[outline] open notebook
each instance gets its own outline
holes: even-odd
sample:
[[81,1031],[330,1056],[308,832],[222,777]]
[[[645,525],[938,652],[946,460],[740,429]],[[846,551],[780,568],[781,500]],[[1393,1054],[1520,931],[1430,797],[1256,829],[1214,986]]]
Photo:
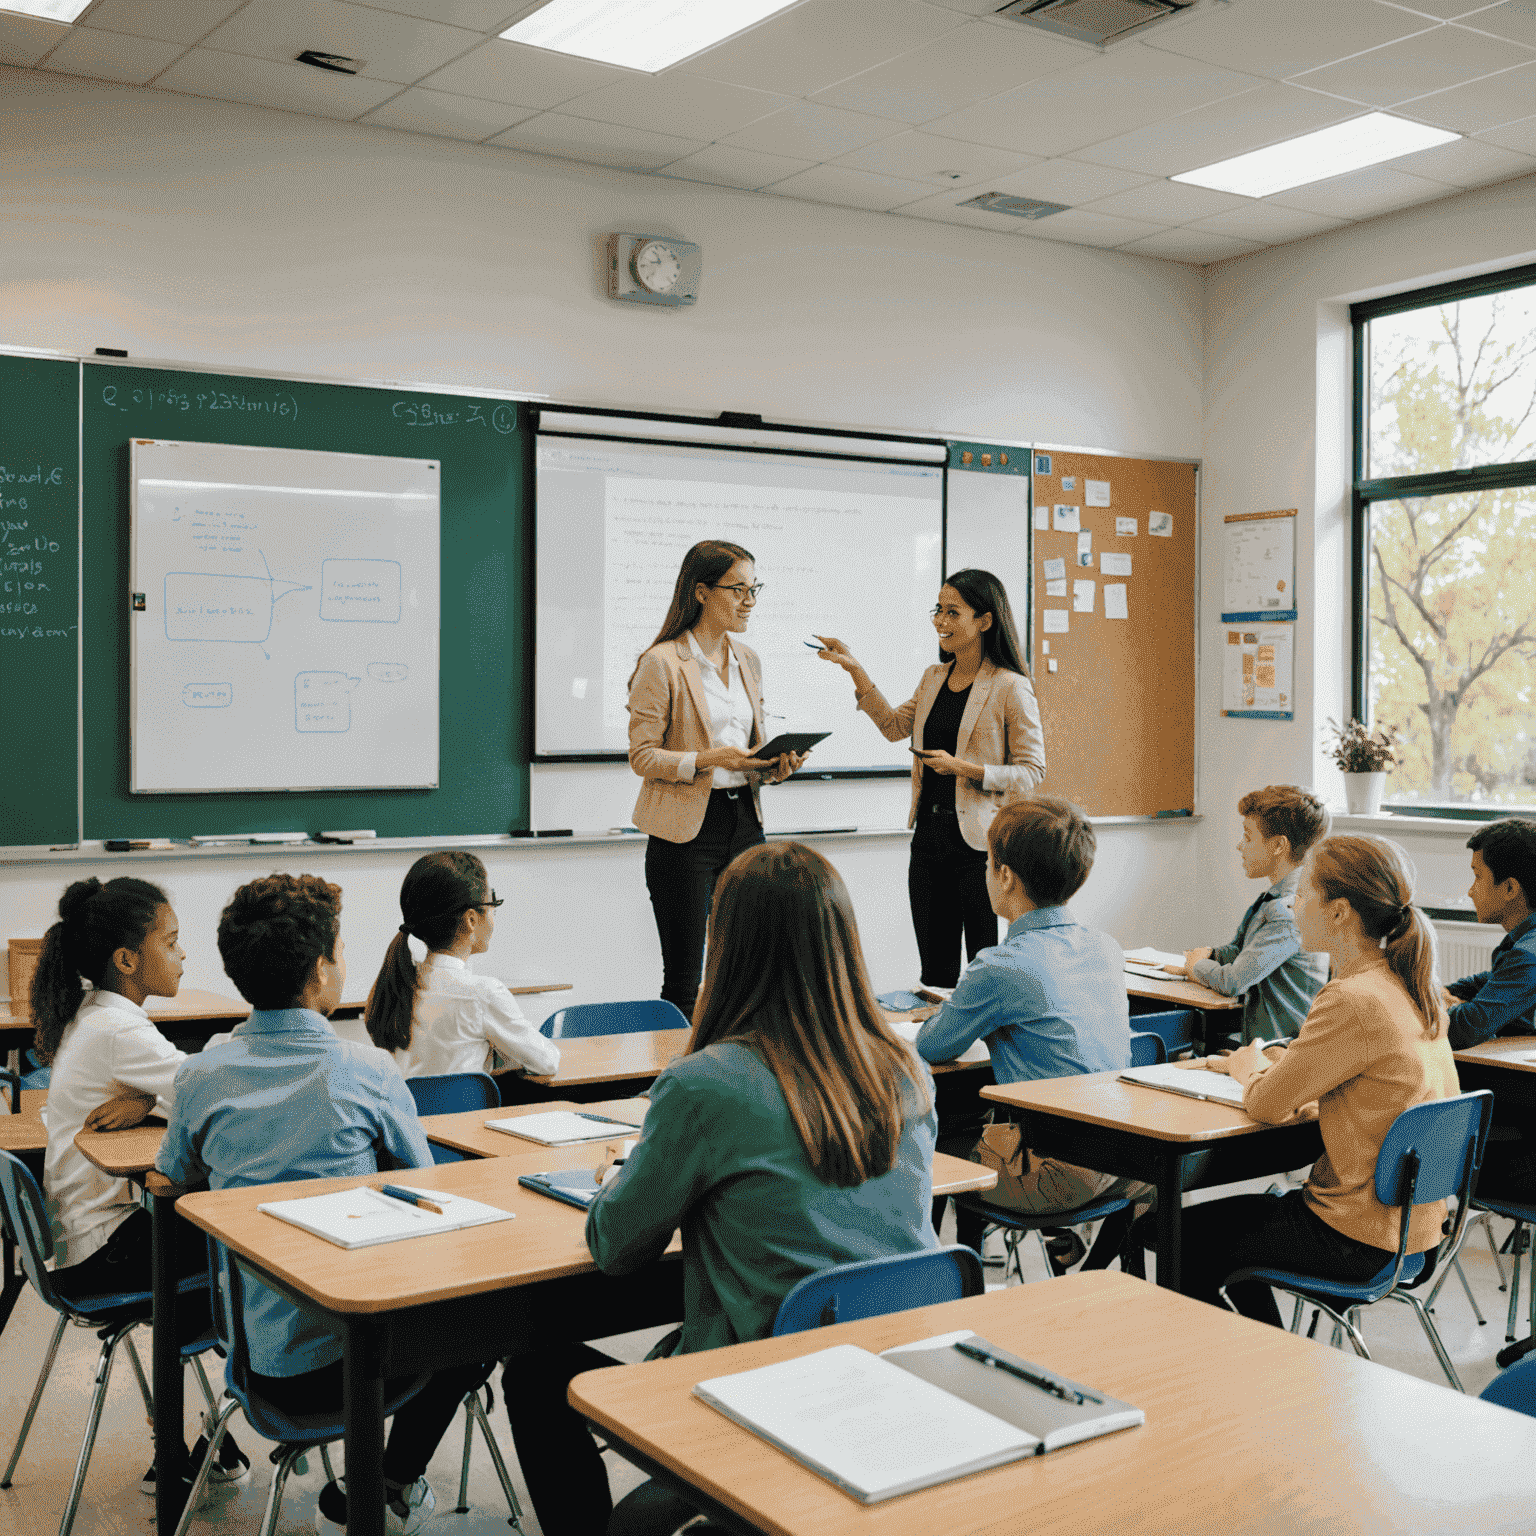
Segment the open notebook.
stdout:
[[[1144,1422],[1143,1411],[1004,1351],[965,1329],[875,1354],[853,1345],[839,1345],[758,1369],[702,1381],[694,1389],[696,1396],[864,1502],[871,1503]],[[1002,1362],[995,1368],[963,1355],[954,1346],[964,1341]]]
[[1144,947],[1125,951],[1125,971],[1151,979],[1169,980],[1176,979],[1162,969],[1166,965],[1185,965],[1183,953],[1164,952],[1152,947]]
[[543,1145],[559,1146],[623,1136],[641,1131],[639,1124],[584,1112],[562,1110],[490,1119],[484,1122],[487,1128]]
[[1165,1064],[1130,1068],[1121,1072],[1120,1079],[1197,1099],[1218,1101],[1241,1108],[1244,1101],[1244,1085],[1226,1074],[1199,1067]]
[[258,1210],[299,1227],[338,1246],[351,1249],[458,1230],[484,1224],[515,1219],[515,1213],[462,1197],[422,1188],[415,1192],[443,1207],[442,1215],[386,1195],[366,1185],[326,1194],[259,1204]]

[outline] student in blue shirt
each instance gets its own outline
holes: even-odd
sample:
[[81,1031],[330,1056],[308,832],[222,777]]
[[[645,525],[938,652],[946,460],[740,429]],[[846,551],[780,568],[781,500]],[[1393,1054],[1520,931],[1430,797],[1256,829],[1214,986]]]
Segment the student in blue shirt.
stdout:
[[[172,1182],[234,1188],[291,1180],[366,1174],[385,1168],[431,1166],[432,1158],[412,1099],[391,1057],[377,1047],[341,1040],[326,1018],[340,1001],[346,970],[340,927],[341,889],[315,876],[275,874],[238,888],[219,920],[218,943],[227,974],[255,1011],[226,1039],[184,1062],[175,1079],[174,1105],[156,1165]],[[283,1411],[311,1413],[342,1404],[342,1341],[270,1288],[245,1281],[245,1323],[255,1390]],[[436,1503],[423,1472],[464,1396],[486,1381],[492,1361],[439,1371],[395,1414],[384,1458],[387,1531],[406,1536],[423,1525]],[[346,1528],[346,1496],[335,1482],[321,1490],[316,1524],[322,1533]],[[405,1381],[386,1382],[385,1396],[404,1390]]]
[[[1009,923],[1004,943],[980,951],[943,1007],[924,1024],[917,1037],[917,1050],[930,1063],[954,1059],[979,1038],[986,1040],[998,1084],[1119,1069],[1130,1065],[1130,1028],[1121,947],[1107,935],[1076,921],[1066,903],[1084,884],[1094,862],[1097,838],[1083,813],[1064,799],[1040,797],[1003,806],[988,828],[987,890],[995,912]],[[1030,1213],[1066,1211],[1102,1197],[1150,1198],[1150,1186],[1037,1155],[1023,1148],[1018,1128],[1008,1123],[987,1126],[979,1143],[972,1132],[940,1142],[940,1149],[996,1166],[1000,1180],[987,1201]],[[1064,1229],[1054,1234],[1053,1267],[1063,1270],[1082,1256],[1081,1240]],[[981,1222],[963,1214],[958,1240],[979,1248]]]
[[1293,910],[1302,862],[1310,848],[1330,831],[1330,815],[1315,795],[1295,785],[1274,785],[1246,794],[1237,804],[1244,831],[1237,848],[1246,877],[1271,882],[1263,894],[1247,909],[1231,944],[1185,951],[1185,964],[1164,967],[1170,972],[1201,983],[1223,995],[1243,997],[1242,1043],[1295,1037],[1328,976],[1326,957],[1303,953]]

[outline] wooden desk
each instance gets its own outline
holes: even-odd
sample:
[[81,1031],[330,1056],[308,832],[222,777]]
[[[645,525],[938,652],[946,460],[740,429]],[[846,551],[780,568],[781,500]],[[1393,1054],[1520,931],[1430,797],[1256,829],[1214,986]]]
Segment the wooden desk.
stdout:
[[22,1089],[21,1094],[21,1110],[19,1114],[9,1112],[8,1092],[0,1104],[0,1149],[18,1156],[29,1153],[41,1153],[47,1149],[47,1131],[40,1114],[47,1101],[47,1089]]
[[1528,1074],[1536,1078],[1536,1036],[1511,1036],[1491,1040],[1471,1048],[1453,1052],[1459,1070],[1466,1067],[1483,1068],[1495,1068],[1505,1074]]
[[1491,1040],[1453,1054],[1462,1091],[1486,1089],[1494,1093],[1494,1125],[1512,1126],[1526,1135],[1536,1113],[1536,1036],[1510,1036]]
[[1321,1154],[1321,1137],[1315,1120],[1294,1121],[1278,1126],[1263,1126],[1238,1108],[1189,1098],[1122,1080],[1116,1071],[993,1086],[982,1089],[982,1097],[1007,1105],[1022,1125],[1026,1146],[1081,1166],[1151,1182],[1158,1189],[1158,1285],[1179,1290],[1181,1264],[1182,1192],[1307,1166]]
[[90,1162],[109,1175],[120,1178],[137,1178],[152,1169],[166,1129],[165,1122],[156,1118],[125,1129],[113,1131],[79,1131],[74,1138],[74,1145]]
[[1220,1011],[1241,1010],[1242,998],[1224,995],[1199,983],[1169,975],[1165,981],[1125,972],[1128,996],[1164,1001],[1171,1008],[1193,1008],[1203,1011]]
[[[1169,1532],[1256,1536],[1414,1531],[1417,1535],[1526,1530],[1536,1492],[1536,1420],[1113,1273],[1100,1271],[992,1292],[984,1296],[699,1354],[586,1373],[572,1381],[569,1398],[625,1457],[679,1488],[733,1529],[785,1536],[998,1536],[1024,1530],[1044,1536]],[[690,1394],[695,1382],[846,1342],[879,1349],[968,1326],[996,1343],[1144,1408],[1146,1425],[865,1507]]]

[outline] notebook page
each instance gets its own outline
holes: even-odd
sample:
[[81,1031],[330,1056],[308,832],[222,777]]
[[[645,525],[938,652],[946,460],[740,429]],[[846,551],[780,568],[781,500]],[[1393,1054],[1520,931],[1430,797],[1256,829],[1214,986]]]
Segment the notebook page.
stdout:
[[638,1124],[605,1122],[576,1112],[562,1110],[536,1114],[489,1119],[484,1122],[486,1127],[545,1145],[560,1145],[622,1137],[641,1130]]

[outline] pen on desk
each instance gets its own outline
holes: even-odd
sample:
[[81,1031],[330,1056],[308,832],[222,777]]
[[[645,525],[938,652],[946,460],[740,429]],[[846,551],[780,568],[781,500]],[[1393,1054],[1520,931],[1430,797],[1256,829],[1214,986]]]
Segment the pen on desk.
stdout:
[[953,1347],[967,1357],[1022,1380],[1063,1400],[1074,1400],[1080,1404],[1087,1402],[1102,1403],[1102,1399],[1069,1387],[1054,1379],[1038,1375],[975,1345],[959,1340]]
[[386,1196],[421,1208],[437,1214],[445,1214],[443,1207],[432,1200],[426,1198],[418,1192],[402,1186],[386,1185],[380,1187],[379,1192]]
[[603,1123],[623,1126],[628,1129],[639,1130],[640,1128],[631,1122],[615,1118],[592,1113],[587,1111],[579,1111],[581,1118],[598,1121]]

